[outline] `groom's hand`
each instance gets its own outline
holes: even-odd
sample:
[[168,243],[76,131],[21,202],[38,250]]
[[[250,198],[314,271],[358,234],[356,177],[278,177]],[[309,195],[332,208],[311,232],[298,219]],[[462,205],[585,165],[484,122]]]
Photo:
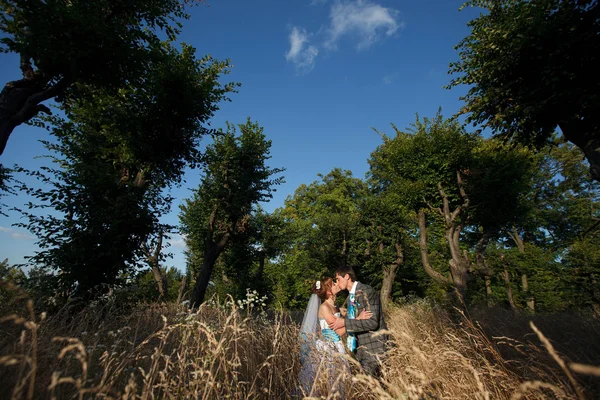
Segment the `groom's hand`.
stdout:
[[329,324],[330,328],[334,330],[337,330],[345,327],[345,320],[342,318],[336,318],[334,322]]

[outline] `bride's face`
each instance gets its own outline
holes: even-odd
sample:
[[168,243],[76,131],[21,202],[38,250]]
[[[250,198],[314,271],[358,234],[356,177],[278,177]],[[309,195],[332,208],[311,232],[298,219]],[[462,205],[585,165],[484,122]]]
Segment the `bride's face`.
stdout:
[[333,284],[331,290],[332,295],[337,295],[341,290],[341,289],[337,284]]

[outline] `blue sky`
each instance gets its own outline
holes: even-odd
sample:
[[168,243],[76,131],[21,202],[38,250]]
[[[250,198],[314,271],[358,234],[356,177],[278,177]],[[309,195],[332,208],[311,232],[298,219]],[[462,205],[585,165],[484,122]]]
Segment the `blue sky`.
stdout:
[[[239,93],[232,95],[230,103],[223,103],[211,123],[213,128],[224,127],[226,121],[242,124],[248,116],[261,124],[272,143],[271,167],[285,167],[285,184],[278,187],[273,199],[263,207],[269,212],[281,206],[300,184],[313,182],[319,173],[327,173],[335,167],[351,170],[356,177],[363,177],[368,169],[367,158],[382,140],[371,128],[390,133],[390,122],[401,128],[408,126],[418,114],[431,117],[441,105],[444,115],[454,114],[461,105],[458,97],[465,92],[460,89],[448,90],[441,88],[451,80],[447,73],[448,63],[458,58],[453,46],[469,33],[466,23],[478,14],[478,10],[469,9],[459,12],[462,1],[450,0],[209,0],[209,5],[191,8],[191,20],[185,21],[181,40],[196,47],[198,56],[209,54],[218,59],[230,59],[235,67],[224,80],[242,83]],[[39,140],[49,138],[49,133],[39,128],[20,126],[14,132],[0,161],[6,166],[19,165],[34,170],[47,161],[35,157],[46,153]],[[12,213],[7,217],[0,216],[0,259],[8,258],[11,263],[20,263],[37,249],[34,238],[25,230],[11,226],[20,219],[18,214]],[[185,185],[171,189],[175,199],[172,212],[164,218],[166,222],[177,224],[180,203],[199,182],[199,171],[187,171]],[[19,78],[18,60],[15,55],[0,54],[0,84]],[[170,249],[175,255],[168,263],[184,270],[183,240],[175,235]],[[9,206],[22,207],[28,200],[22,195],[3,198]]]

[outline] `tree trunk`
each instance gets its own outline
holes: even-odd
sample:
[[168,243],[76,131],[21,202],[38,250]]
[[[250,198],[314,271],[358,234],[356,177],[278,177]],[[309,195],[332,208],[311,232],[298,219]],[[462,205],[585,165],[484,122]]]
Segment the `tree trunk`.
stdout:
[[[528,280],[527,273],[523,271],[521,278],[522,286],[522,290],[526,299],[526,304],[530,312],[533,313],[535,312],[535,300],[534,296],[529,293]],[[524,242],[516,228],[513,225],[511,233],[509,230],[508,234],[515,243],[521,254],[525,254],[525,246]]]
[[486,289],[487,305],[489,307],[494,307],[493,294],[491,282],[491,277],[487,275],[484,276]]
[[521,277],[522,285],[522,289],[526,298],[526,303],[528,308],[531,313],[535,313],[535,299],[529,292],[528,282],[528,278],[526,273],[523,273]]
[[231,234],[230,232],[224,232],[216,242],[213,238],[217,210],[217,206],[215,202],[213,209],[209,218],[207,235],[205,239],[205,247],[204,256],[200,271],[195,284],[193,293],[191,307],[198,307],[203,302],[216,260],[226,247],[229,242]]
[[192,300],[192,307],[198,307],[204,300],[204,299],[216,260],[222,251],[219,252],[215,244],[211,244],[210,250],[205,251],[203,260],[200,271],[195,283]]
[[494,303],[492,288],[491,283],[491,277],[493,276],[493,272],[491,268],[489,268],[486,262],[485,255],[484,255],[490,240],[494,235],[498,231],[490,229],[484,229],[484,232],[477,244],[476,251],[476,258],[477,272],[483,275],[485,279],[487,307],[493,307]]
[[[433,211],[436,211],[444,218],[446,230],[445,236],[448,242],[451,256],[449,263],[451,275],[451,282],[456,290],[459,297],[459,300],[462,304],[467,286],[467,282],[471,271],[471,262],[466,251],[461,251],[460,246],[460,234],[464,225],[460,220],[462,211],[469,207],[470,201],[464,187],[465,186],[459,171],[456,172],[457,181],[457,186],[462,200],[462,204],[458,205],[454,210],[450,210],[450,201],[441,183],[438,183],[438,191],[442,200],[442,207],[436,208],[427,203]],[[425,217],[423,211],[419,209],[420,243],[422,261],[427,273],[438,282],[446,281],[450,283],[449,280],[430,267],[426,245],[426,230]]]
[[451,227],[447,229],[446,238],[449,244],[451,256],[449,263],[453,285],[463,297],[467,287],[468,275],[470,271],[470,261],[465,250],[465,252],[461,252],[460,247],[459,238],[461,227]]
[[381,303],[384,311],[388,309],[388,305],[391,299],[392,292],[392,288],[399,266],[403,264],[404,259],[404,255],[402,246],[398,243],[396,243],[395,246],[396,247],[397,257],[395,261],[389,265],[384,266],[383,271],[383,279],[382,286],[380,294]]
[[525,253],[525,247],[523,239],[520,237],[519,233],[515,227],[513,225],[512,230],[512,232],[508,232],[508,233],[511,238],[515,243],[521,254]]
[[50,109],[41,103],[62,93],[71,84],[71,79],[65,77],[53,86],[48,87],[40,73],[36,74],[33,69],[29,60],[21,56],[21,63],[20,67],[23,74],[23,78],[16,81],[8,82],[0,93],[0,156],[4,152],[7,142],[15,127],[32,119],[40,112],[51,114]]
[[428,256],[427,241],[427,229],[426,224],[425,215],[423,210],[419,210],[418,214],[419,224],[419,229],[420,239],[419,244],[422,262],[424,269],[429,276],[435,281],[443,285],[446,285],[450,283],[449,279],[445,276],[431,267]]
[[592,126],[586,120],[582,120],[577,118],[574,118],[568,121],[562,121],[558,124],[566,139],[581,149],[590,165],[590,173],[592,178],[600,183],[600,139]]
[[518,309],[514,301],[512,290],[510,282],[510,275],[506,267],[502,273],[502,275],[505,283],[505,287],[509,303],[512,310],[517,311]]
[[180,285],[178,293],[177,304],[180,304],[183,298],[187,284],[187,275],[184,275]]
[[156,247],[153,254],[147,253],[147,261],[150,265],[152,269],[152,273],[157,285],[159,293],[159,298],[166,299],[168,291],[168,283],[166,274],[166,270],[164,273],[160,268],[160,254],[162,247],[163,236],[163,232],[160,231]]
[[598,282],[596,277],[594,273],[591,273],[589,277],[590,278],[590,282],[592,286],[592,305],[595,315],[600,315],[600,291],[598,287]]

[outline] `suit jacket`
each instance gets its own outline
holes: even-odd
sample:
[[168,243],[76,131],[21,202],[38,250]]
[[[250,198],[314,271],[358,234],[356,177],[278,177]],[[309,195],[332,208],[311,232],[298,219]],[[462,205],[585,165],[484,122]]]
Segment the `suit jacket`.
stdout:
[[[381,330],[387,330],[387,326],[385,322],[381,306],[379,293],[368,285],[358,282],[355,293],[355,302],[357,306],[357,316],[365,309],[372,312],[372,316],[370,319],[362,320],[351,319],[345,318],[345,327],[347,332],[355,334],[357,341],[357,345],[372,354],[380,354],[387,351],[388,335],[377,332]],[[350,306],[349,296],[346,301],[346,307]]]

